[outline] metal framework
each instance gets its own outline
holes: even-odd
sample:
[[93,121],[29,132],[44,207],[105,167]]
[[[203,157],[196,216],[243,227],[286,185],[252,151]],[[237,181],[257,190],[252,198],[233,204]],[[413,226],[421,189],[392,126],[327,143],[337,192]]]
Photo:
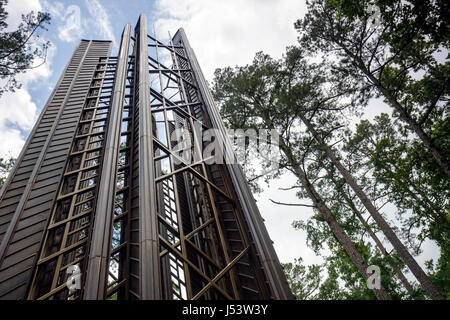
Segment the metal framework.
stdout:
[[[146,33],[147,18],[142,13],[132,35],[130,25],[125,25],[117,58],[110,56],[111,42],[81,41],[44,110],[0,195],[0,299],[227,299],[291,299],[292,295],[254,200],[239,165],[211,161],[232,156],[232,149],[219,114],[194,54],[182,28],[167,44]],[[225,145],[224,155],[203,156],[206,140]],[[80,288],[67,287],[71,265],[81,271]],[[216,129],[211,136],[208,129]]]

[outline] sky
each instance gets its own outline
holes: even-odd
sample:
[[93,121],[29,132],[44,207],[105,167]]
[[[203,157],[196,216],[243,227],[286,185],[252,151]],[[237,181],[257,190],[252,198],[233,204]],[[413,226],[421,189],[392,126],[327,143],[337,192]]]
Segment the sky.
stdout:
[[[49,50],[46,64],[19,76],[24,86],[14,93],[5,93],[0,99],[0,158],[10,154],[16,158],[21,150],[28,135],[52,91],[72,53],[80,39],[113,40],[115,44],[112,55],[117,55],[117,48],[124,25],[129,22],[134,28],[140,13],[146,13],[148,22],[148,30],[163,39],[175,34],[179,27],[183,27],[194,50],[207,81],[212,82],[214,70],[223,67],[250,64],[256,52],[262,51],[280,59],[286,47],[297,43],[297,34],[293,26],[294,22],[305,14],[305,2],[300,0],[194,0],[157,0],[153,1],[137,0],[120,1],[84,0],[73,1],[31,0],[10,0],[7,9],[9,13],[8,23],[10,28],[16,27],[20,21],[21,15],[33,10],[43,10],[51,13],[52,19],[47,32],[42,33],[43,40],[50,40],[52,44]],[[287,174],[268,186],[263,184],[264,190],[261,194],[254,195],[281,262],[291,261],[301,256],[306,264],[319,263],[323,260],[314,254],[306,245],[306,233],[293,229],[292,222],[299,219],[306,219],[312,215],[311,208],[278,206],[269,200],[294,203],[304,202],[296,198],[295,190],[283,191],[278,188],[288,188],[296,183],[296,178],[291,174]],[[432,243],[425,243],[423,255],[417,259],[422,266],[426,259],[437,256],[438,252]],[[378,101],[378,108],[369,108],[376,111],[364,117],[369,118],[387,108]]]

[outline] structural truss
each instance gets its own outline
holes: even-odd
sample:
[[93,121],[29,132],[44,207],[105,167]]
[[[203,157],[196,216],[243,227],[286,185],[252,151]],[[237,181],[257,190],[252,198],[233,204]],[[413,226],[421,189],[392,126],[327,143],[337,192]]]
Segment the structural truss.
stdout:
[[[216,160],[232,156],[231,144],[192,49],[183,30],[179,31],[166,43],[147,33],[146,17],[142,13],[133,33],[130,25],[125,25],[117,57],[110,56],[112,42],[81,40],[45,107],[0,195],[0,299],[13,299],[288,299],[292,296],[260,214],[239,165]],[[207,140],[224,144],[223,154],[204,155]]]

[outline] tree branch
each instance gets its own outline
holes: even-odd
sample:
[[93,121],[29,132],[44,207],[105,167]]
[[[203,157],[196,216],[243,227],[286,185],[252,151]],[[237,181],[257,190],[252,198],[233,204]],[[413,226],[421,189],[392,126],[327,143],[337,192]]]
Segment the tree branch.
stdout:
[[418,126],[422,126],[428,118],[432,111],[435,107],[441,96],[444,91],[444,86],[443,86],[432,102],[428,107],[426,112],[425,113],[418,122]]
[[300,204],[289,203],[279,202],[275,201],[271,199],[268,199],[272,202],[279,205],[292,206],[300,206],[314,208],[316,207],[314,205]]

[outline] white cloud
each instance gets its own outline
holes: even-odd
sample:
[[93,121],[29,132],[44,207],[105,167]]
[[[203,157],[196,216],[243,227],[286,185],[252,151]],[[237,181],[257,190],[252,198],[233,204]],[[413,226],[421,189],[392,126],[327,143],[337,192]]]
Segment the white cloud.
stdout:
[[63,3],[55,1],[50,2],[46,0],[42,0],[44,7],[51,15],[54,20],[56,19],[59,25],[58,30],[58,37],[61,41],[70,42],[76,42],[89,33],[89,37],[93,36],[92,31],[99,32],[94,36],[101,37],[106,40],[113,40],[115,43],[115,38],[108,14],[100,3],[96,0],[86,0],[85,5],[89,15],[83,14],[79,5],[70,5],[65,7]]
[[20,129],[28,132],[32,127],[36,119],[37,115],[36,113],[37,109],[36,104],[32,100],[30,95],[26,89],[20,89],[13,93],[5,93],[0,100],[0,130],[1,134],[0,145],[0,158],[10,154],[14,157],[17,157],[21,150],[25,141],[25,137],[21,133]]
[[35,122],[36,117],[35,117],[37,108],[35,103],[33,102],[30,94],[24,89],[20,89],[13,93],[5,94],[0,101],[0,124],[5,125],[11,124],[17,126],[23,130],[30,130]]
[[258,0],[249,0],[245,1],[237,0],[222,1],[200,0],[195,1],[183,0],[179,1],[163,0],[158,0],[156,4],[158,20],[154,23],[158,37],[167,38],[167,29],[173,35],[179,27],[183,27],[194,50],[208,82],[212,80],[214,70],[218,67],[241,65],[251,62],[256,52],[261,50],[275,57],[281,57],[287,45],[296,44],[297,34],[292,24],[305,13],[305,5],[303,1],[293,0],[264,1]]
[[70,42],[78,41],[84,34],[84,30],[82,26],[81,18],[81,14],[80,7],[75,5],[70,5],[65,11],[64,15],[60,15],[60,19],[66,23],[58,28],[58,38],[63,41]]
[[73,42],[77,41],[82,37],[85,32],[85,28],[81,18],[81,11],[79,5],[71,5],[66,8],[63,3],[55,1],[41,0],[44,8],[46,12],[50,13],[52,21],[54,24],[58,25],[57,31],[58,33],[58,38],[62,41],[69,42]]
[[98,28],[101,36],[103,36],[105,40],[111,40],[115,42],[115,38],[111,24],[108,15],[105,10],[100,3],[96,0],[86,0],[85,2],[88,10],[92,17],[95,24]]
[[6,128],[6,131],[2,123],[0,123],[0,130],[2,131],[1,135],[0,144],[0,158],[4,158],[7,159],[11,156],[15,158],[19,155],[22,148],[25,142],[25,141],[20,131],[16,129]]
[[62,41],[69,42],[73,42],[77,41],[82,37],[85,32],[85,28],[81,18],[81,11],[79,5],[71,5],[66,8],[63,3],[56,1],[41,0],[41,1],[46,12],[50,13],[52,21],[54,24],[58,25],[57,32],[58,30],[58,38]]
[[29,13],[31,11],[37,12],[43,10],[39,0],[23,0],[19,1],[9,0],[7,7],[8,16],[7,20],[8,26],[7,31],[13,30],[17,28],[20,23],[22,22],[21,15]]

